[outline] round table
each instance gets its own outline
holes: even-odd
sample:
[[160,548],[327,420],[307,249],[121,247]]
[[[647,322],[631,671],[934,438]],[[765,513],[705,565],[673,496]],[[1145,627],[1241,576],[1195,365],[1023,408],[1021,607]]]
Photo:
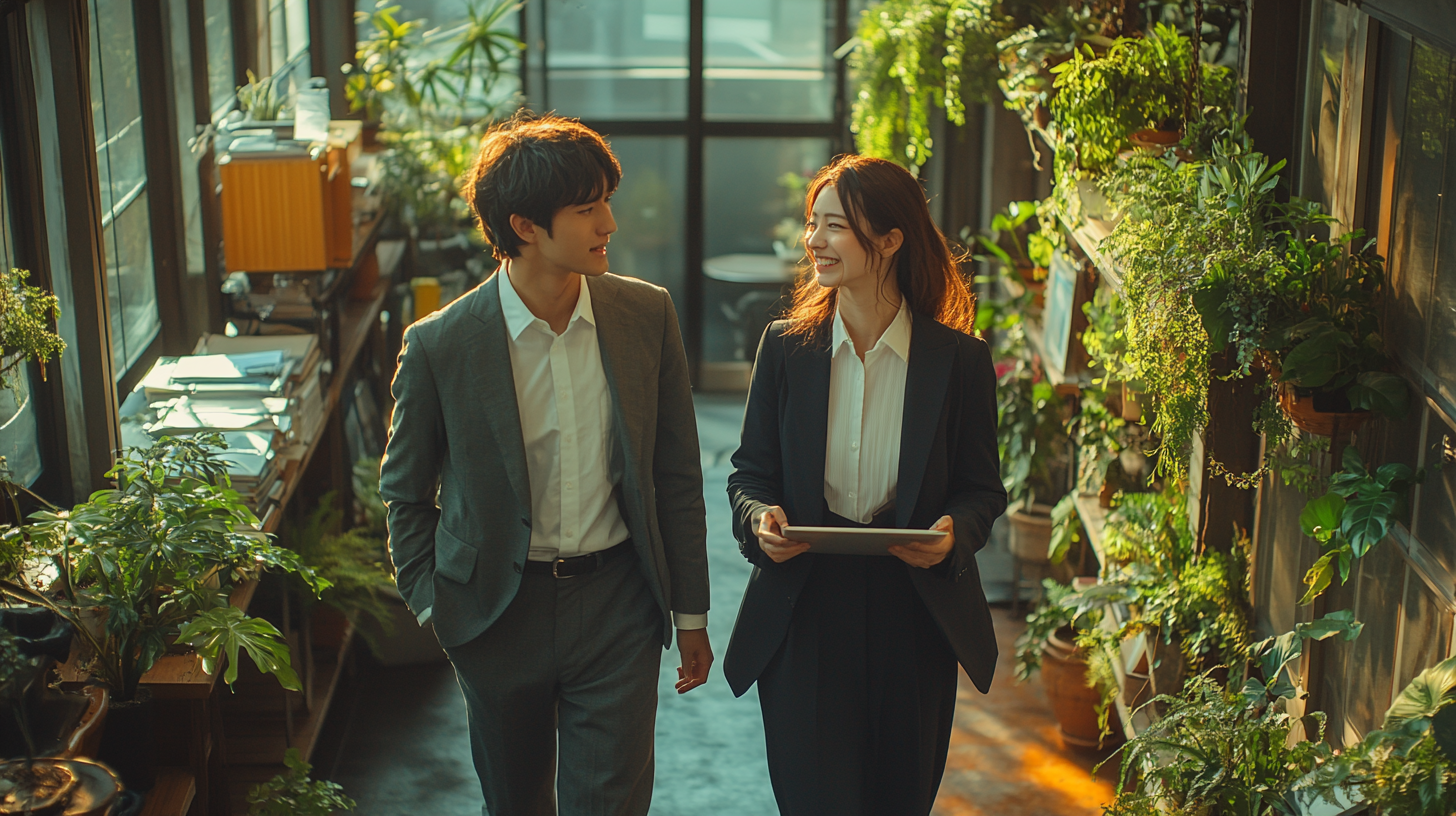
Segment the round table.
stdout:
[[741,253],[712,257],[703,262],[703,274],[710,279],[728,283],[758,286],[777,285],[779,290],[770,292],[760,288],[751,289],[733,301],[719,304],[723,313],[733,327],[736,359],[751,361],[759,338],[770,321],[775,317],[770,311],[782,299],[797,277],[799,271],[796,265],[771,254],[749,254]]

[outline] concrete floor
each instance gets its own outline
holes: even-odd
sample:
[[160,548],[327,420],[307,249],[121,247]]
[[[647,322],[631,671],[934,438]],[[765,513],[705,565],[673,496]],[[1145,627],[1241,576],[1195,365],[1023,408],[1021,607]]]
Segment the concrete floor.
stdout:
[[[470,757],[463,707],[450,665],[444,662],[384,668],[365,657],[358,675],[343,689],[315,753],[316,776],[336,780],[357,803],[359,816],[398,816],[423,812],[443,816],[477,816],[482,802]],[[1017,686],[1012,678],[1012,644],[1022,625],[1001,608],[995,612],[1002,660],[990,695],[980,695],[963,675],[948,765],[934,816],[1093,816],[1113,797],[1108,772],[1094,782],[1088,773],[1098,757],[1064,749],[1038,683]],[[777,812],[769,785],[756,690],[736,700],[717,672],[710,684],[681,697],[672,692],[676,652],[664,655],[657,729],[657,771],[652,816],[770,816]],[[726,459],[737,446],[742,397],[706,395],[697,399],[708,512],[710,571],[714,585],[709,635],[721,658],[750,569],[731,538],[724,486],[730,468]]]

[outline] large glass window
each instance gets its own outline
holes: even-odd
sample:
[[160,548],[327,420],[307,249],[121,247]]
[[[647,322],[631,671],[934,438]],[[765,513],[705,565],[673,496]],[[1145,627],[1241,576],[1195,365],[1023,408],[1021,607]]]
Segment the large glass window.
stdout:
[[212,117],[216,122],[231,106],[236,88],[231,7],[231,0],[202,0],[205,18],[206,48],[208,59],[208,87]]
[[194,94],[187,0],[170,0],[169,5],[174,91],[176,107],[177,144],[184,221],[185,257],[187,274],[200,275],[205,272],[205,264],[198,162],[201,156],[197,136],[197,114]]
[[834,72],[827,36],[833,24],[830,4],[820,0],[706,0],[705,51],[705,114],[706,118],[768,121],[795,120],[828,121],[833,114]]
[[1303,151],[1304,157],[1301,163],[1300,194],[1305,198],[1319,202],[1344,223],[1338,230],[1348,228],[1358,157],[1355,149],[1360,131],[1361,117],[1358,108],[1362,100],[1368,16],[1336,0],[1320,0],[1313,6],[1311,48],[1306,84]]
[[669,289],[682,320],[686,303],[686,280],[682,260],[685,254],[683,221],[686,163],[686,141],[683,137],[609,136],[610,145],[624,168],[622,181],[611,202],[618,229],[611,242],[611,264],[614,272],[644,279]]
[[803,225],[803,196],[809,178],[829,160],[830,140],[819,138],[708,138],[704,151],[705,185],[704,271],[707,277],[704,288],[703,358],[706,362],[751,361],[759,336],[781,295],[785,294],[801,252],[794,250]]
[[598,4],[576,0],[547,0],[547,62],[548,98],[550,107],[564,114],[589,119],[680,119],[687,115],[688,69],[688,3],[684,0],[623,0],[606,13]]
[[161,329],[154,276],[138,77],[135,28],[129,0],[90,0],[91,96],[96,147],[114,374],[119,380],[141,356]]
[[[38,425],[32,396],[33,374],[31,364],[24,364],[15,371],[10,388],[0,390],[0,456],[4,456],[9,480],[30,487],[42,472]],[[12,201],[19,191],[15,190],[4,162],[5,111],[0,108],[0,271],[23,266],[17,254]]]

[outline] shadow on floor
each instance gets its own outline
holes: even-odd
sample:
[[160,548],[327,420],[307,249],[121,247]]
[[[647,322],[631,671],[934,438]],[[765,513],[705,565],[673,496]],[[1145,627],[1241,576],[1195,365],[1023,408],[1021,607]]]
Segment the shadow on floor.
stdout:
[[[315,775],[339,782],[358,803],[357,816],[478,816],[482,801],[470,757],[464,709],[452,670],[445,662],[399,667],[381,666],[360,649],[357,672],[341,688],[314,755]],[[1016,685],[1012,676],[1013,644],[1023,625],[1002,608],[994,611],[1001,657],[991,694],[983,696],[962,676],[955,730],[935,816],[1095,816],[1112,797],[1109,779],[1091,781],[1089,771],[1098,758],[1064,750],[1039,683]],[[682,697],[672,692],[677,654],[664,653],[657,727],[657,767],[652,816],[773,816],[776,812],[768,779],[756,689],[735,700],[717,669],[710,684]],[[725,488],[731,452],[736,448],[742,415],[742,396],[699,395],[695,400],[700,428],[713,594],[709,633],[720,660],[750,571],[731,534]]]

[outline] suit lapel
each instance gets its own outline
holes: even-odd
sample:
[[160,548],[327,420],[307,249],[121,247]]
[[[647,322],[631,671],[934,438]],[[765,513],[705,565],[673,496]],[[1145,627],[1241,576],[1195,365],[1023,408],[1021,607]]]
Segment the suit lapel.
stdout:
[[470,359],[467,370],[474,372],[472,387],[474,403],[482,408],[486,421],[501,450],[507,475],[518,504],[525,509],[528,519],[531,511],[531,497],[523,438],[510,358],[508,334],[501,308],[498,284],[499,271],[475,290],[469,312],[479,321],[479,336],[476,342],[468,344]]
[[616,289],[611,279],[601,276],[587,282],[596,323],[599,349],[612,403],[614,425],[617,444],[625,458],[623,466],[635,481],[640,451],[647,432],[642,423],[648,412],[643,404],[649,395],[633,381],[633,374],[653,370],[651,349],[645,344],[642,331],[633,331],[632,316],[624,312],[616,297]]
[[896,526],[907,527],[916,504],[937,432],[956,347],[953,337],[947,337],[930,318],[917,314],[914,318],[906,382],[897,483]]
[[829,347],[816,343],[799,344],[799,337],[785,339],[785,346],[788,395],[787,415],[793,418],[793,426],[781,441],[786,461],[801,466],[786,468],[786,474],[799,476],[795,483],[785,485],[786,495],[797,498],[797,518],[791,516],[792,523],[811,526],[822,524],[824,504],[824,478],[829,400],[831,355]]

